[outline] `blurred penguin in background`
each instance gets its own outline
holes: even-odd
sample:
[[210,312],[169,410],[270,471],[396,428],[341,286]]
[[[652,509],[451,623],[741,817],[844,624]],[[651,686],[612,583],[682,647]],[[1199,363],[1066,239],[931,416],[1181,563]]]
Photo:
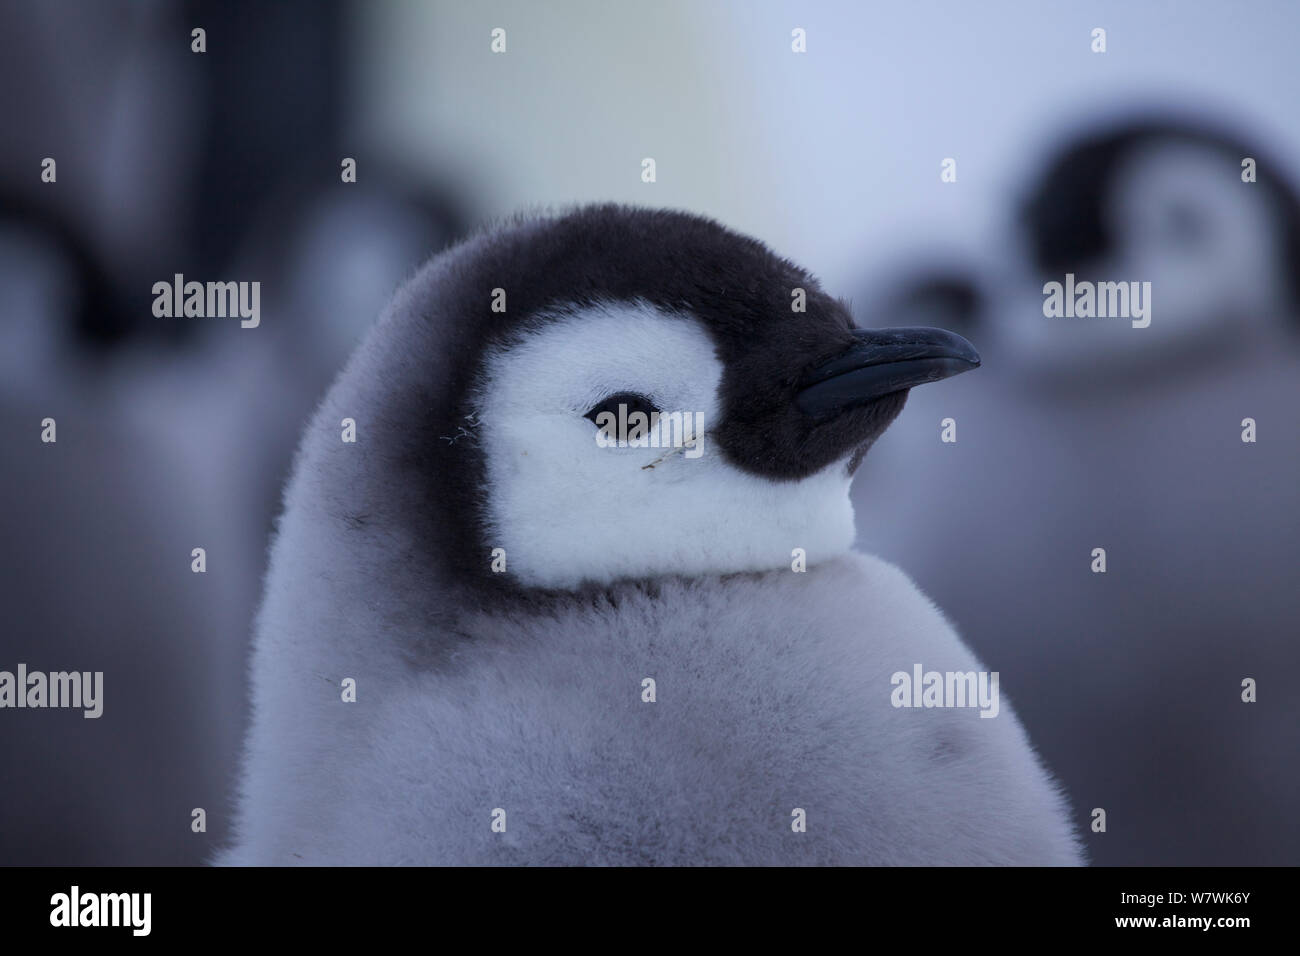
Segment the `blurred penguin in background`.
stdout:
[[[1300,855],[1290,772],[1276,758],[1300,750],[1300,706],[1292,695],[1275,695],[1268,705],[1293,715],[1258,723],[1241,699],[1243,679],[1294,672],[1300,665],[1294,629],[1279,625],[1300,615],[1294,580],[1300,556],[1300,211],[1291,171],[1253,138],[1158,114],[1108,123],[1064,140],[1028,179],[1010,235],[988,247],[1013,251],[1003,263],[972,256],[986,294],[976,317],[988,376],[959,378],[946,391],[918,395],[910,425],[880,447],[863,483],[905,481],[885,511],[858,499],[860,541],[931,582],[936,601],[964,622],[976,652],[999,667],[1038,745],[1082,806],[1108,809],[1111,835],[1086,840],[1097,864],[1293,863]],[[1047,283],[1063,283],[1069,272],[1076,282],[1150,282],[1149,325],[1137,328],[1128,318],[1069,318],[1044,315]],[[1238,816],[1242,787],[1251,790],[1252,818]],[[1176,756],[1157,741],[1188,740]],[[895,315],[887,323],[925,324],[910,314]],[[896,294],[900,302],[920,302],[920,289]]]
[[[1023,201],[1020,212],[1026,248],[1034,274],[1045,284],[1073,274],[1076,281],[1150,282],[1153,296],[1153,322],[1137,337],[1124,322],[1084,321],[1038,322],[1041,312],[1014,309],[1005,342],[1023,372],[1048,390],[1069,389],[1114,376],[1131,381],[1141,378],[1141,367],[1158,366],[1168,375],[1196,376],[1295,349],[1300,322],[1300,203],[1286,167],[1243,137],[1200,124],[1155,116],[1125,121],[1090,133],[1064,147],[1050,160]],[[1061,360],[1076,371],[1058,369]]]
[[140,335],[135,314],[124,307],[104,265],[77,224],[8,196],[0,204],[0,427],[8,437],[1,458],[0,569],[8,617],[0,639],[0,670],[104,672],[100,717],[86,720],[81,710],[7,709],[0,725],[0,750],[10,771],[0,792],[0,864],[181,864],[206,845],[201,835],[188,842],[191,809],[208,804],[200,795],[223,793],[220,739],[230,701],[212,680],[231,622],[229,576],[191,574],[191,548],[204,545],[220,561],[229,522],[211,511],[185,451],[127,414],[131,403],[117,376],[123,349]]
[[[338,1],[291,0],[272,9],[246,2],[163,5],[11,5],[0,10],[0,35],[12,40],[0,65],[0,88],[26,91],[0,162],[0,422],[11,439],[0,453],[0,539],[5,542],[0,592],[12,619],[0,633],[0,669],[104,671],[104,716],[88,721],[78,712],[14,711],[0,722],[0,752],[24,773],[20,786],[0,788],[0,864],[198,864],[226,834],[230,789],[246,708],[245,654],[273,513],[299,430],[371,317],[417,264],[464,232],[468,223],[435,169],[410,177],[365,154],[357,183],[340,182],[346,83],[346,11]],[[152,287],[178,273],[187,280],[260,282],[260,325],[252,330],[225,319],[155,316]],[[190,52],[191,19],[219,38],[201,57]],[[57,442],[41,442],[42,419],[55,419]],[[54,182],[41,180],[43,156],[57,159]],[[205,571],[192,571],[194,548],[205,551]],[[195,808],[205,810],[206,830],[193,828]]]

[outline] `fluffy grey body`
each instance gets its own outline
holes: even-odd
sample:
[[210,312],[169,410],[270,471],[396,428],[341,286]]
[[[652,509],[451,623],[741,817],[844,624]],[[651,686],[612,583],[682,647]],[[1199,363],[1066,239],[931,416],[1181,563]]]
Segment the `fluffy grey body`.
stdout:
[[[380,674],[356,661],[361,693],[355,705],[341,706],[333,689],[301,666],[284,667],[281,704],[291,706],[299,732],[263,756],[249,796],[258,803],[243,844],[227,861],[254,864],[1068,864],[1080,860],[1063,801],[1049,782],[1011,711],[983,720],[976,710],[901,710],[889,705],[890,674],[916,660],[940,670],[970,671],[981,666],[904,574],[878,559],[852,555],[799,575],[783,572],[619,586],[600,598],[543,614],[476,614],[468,621],[462,649],[431,668]],[[325,614],[300,620],[304,633],[334,626]],[[656,679],[657,702],[642,702],[642,677]],[[506,833],[491,832],[491,811],[506,810]],[[807,812],[807,832],[791,830],[795,807]]]
[[[938,611],[897,568],[852,551],[840,531],[852,467],[903,405],[897,382],[854,368],[862,402],[823,398],[815,422],[786,416],[770,449],[754,447],[755,421],[738,430],[729,402],[774,359],[740,354],[748,330],[699,318],[719,306],[719,288],[757,246],[698,218],[607,207],[487,234],[434,261],[405,287],[329,394],[304,438],[277,535],[251,663],[255,711],[246,755],[237,843],[219,859],[232,864],[1075,864],[1081,859],[1066,807],[1005,700],[996,719],[982,719],[977,708],[905,709],[890,704],[896,670],[983,670]],[[524,232],[570,257],[573,247],[555,238],[577,221],[616,263],[618,241],[661,234],[699,273],[678,275],[672,310],[641,295],[635,308],[564,307],[542,321],[536,306],[466,350],[448,349],[449,330],[471,320],[455,307],[499,286],[519,291],[529,277],[477,271]],[[654,398],[659,408],[706,406],[714,420],[714,457],[662,460],[660,449],[598,449],[582,413],[593,397],[628,386]],[[862,345],[844,311],[792,265],[771,257],[769,274],[748,277],[748,288],[789,309],[789,281],[806,282],[813,300],[790,374],[768,383],[773,407],[800,395],[803,366],[838,373]],[[793,529],[771,536],[732,520],[709,523],[735,499],[755,512],[751,524]],[[694,354],[697,334],[679,335],[682,321],[709,331],[717,354]],[[504,574],[486,571],[495,545],[518,558]],[[570,341],[586,329],[602,330],[601,342],[575,353]],[[701,494],[715,505],[683,522],[677,515]],[[620,533],[598,539],[610,558],[580,545],[613,524]],[[809,545],[807,572],[791,570],[791,549]],[[358,443],[340,442],[339,422],[356,418]],[[898,335],[870,339],[873,355],[895,347]],[[356,680],[356,702],[341,701],[342,679]],[[675,571],[705,553],[711,570]],[[551,306],[556,300],[532,289],[518,297]],[[524,401],[492,403],[525,383]],[[639,330],[620,345],[619,317]],[[806,833],[791,827],[796,809],[807,815]],[[655,680],[655,701],[644,700],[645,678]],[[583,371],[592,349],[608,359]],[[527,512],[533,501],[556,528]],[[642,350],[620,365],[620,347]]]

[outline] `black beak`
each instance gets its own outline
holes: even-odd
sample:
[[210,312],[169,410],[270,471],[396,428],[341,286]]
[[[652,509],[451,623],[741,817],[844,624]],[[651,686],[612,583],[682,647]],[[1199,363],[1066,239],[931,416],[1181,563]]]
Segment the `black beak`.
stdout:
[[888,394],[905,391],[917,385],[941,380],[978,367],[981,359],[973,346],[961,336],[938,328],[898,328],[894,329],[854,330],[855,343],[844,353],[809,370],[800,381],[795,404],[806,415],[819,419],[832,417],[849,408],[863,405]]

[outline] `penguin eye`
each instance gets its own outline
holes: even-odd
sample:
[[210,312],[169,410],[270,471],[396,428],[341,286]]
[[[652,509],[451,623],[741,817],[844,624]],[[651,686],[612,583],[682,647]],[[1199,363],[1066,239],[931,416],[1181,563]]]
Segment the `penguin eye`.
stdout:
[[608,413],[613,415],[614,428],[618,427],[617,422],[626,421],[636,412],[641,412],[652,426],[660,411],[651,399],[639,393],[631,392],[619,392],[607,396],[585,413],[584,417],[599,425],[598,416]]

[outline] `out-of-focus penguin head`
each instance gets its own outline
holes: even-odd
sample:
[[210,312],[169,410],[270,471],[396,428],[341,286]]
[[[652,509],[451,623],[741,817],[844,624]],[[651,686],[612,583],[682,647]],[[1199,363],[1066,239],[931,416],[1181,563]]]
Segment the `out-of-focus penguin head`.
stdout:
[[1147,278],[1160,290],[1162,313],[1180,323],[1182,334],[1196,335],[1226,320],[1246,321],[1260,315],[1276,321],[1287,294],[1282,220],[1267,187],[1253,191],[1241,181],[1240,156],[1206,145],[1170,139],[1155,139],[1133,149],[1120,165],[1105,209],[1116,242],[1108,264],[1132,276]]
[[606,206],[585,209],[497,241],[515,251],[500,260],[502,273],[484,273],[480,311],[486,311],[495,289],[504,305],[495,332],[484,340],[458,415],[481,455],[476,533],[482,549],[502,548],[510,577],[526,587],[570,589],[585,584],[672,574],[729,573],[789,566],[798,547],[812,564],[848,550],[855,534],[848,487],[861,456],[903,408],[908,388],[976,367],[980,359],[966,340],[938,329],[857,330],[845,306],[825,294],[810,275],[751,240],[698,216]]
[[[1199,355],[1217,362],[1236,349],[1261,340],[1275,340],[1300,314],[1300,204],[1283,168],[1256,145],[1193,121],[1161,117],[1124,121],[1065,143],[1047,162],[1021,208],[1028,249],[1041,282],[1062,282],[1068,272],[1079,282],[1150,283],[1150,325],[1137,330],[1123,320],[1044,318],[1030,295],[1021,307],[1009,310],[1008,356],[1039,376],[1054,381],[1148,369],[1151,365]],[[1244,163],[1250,159],[1254,181],[1243,181]]]

